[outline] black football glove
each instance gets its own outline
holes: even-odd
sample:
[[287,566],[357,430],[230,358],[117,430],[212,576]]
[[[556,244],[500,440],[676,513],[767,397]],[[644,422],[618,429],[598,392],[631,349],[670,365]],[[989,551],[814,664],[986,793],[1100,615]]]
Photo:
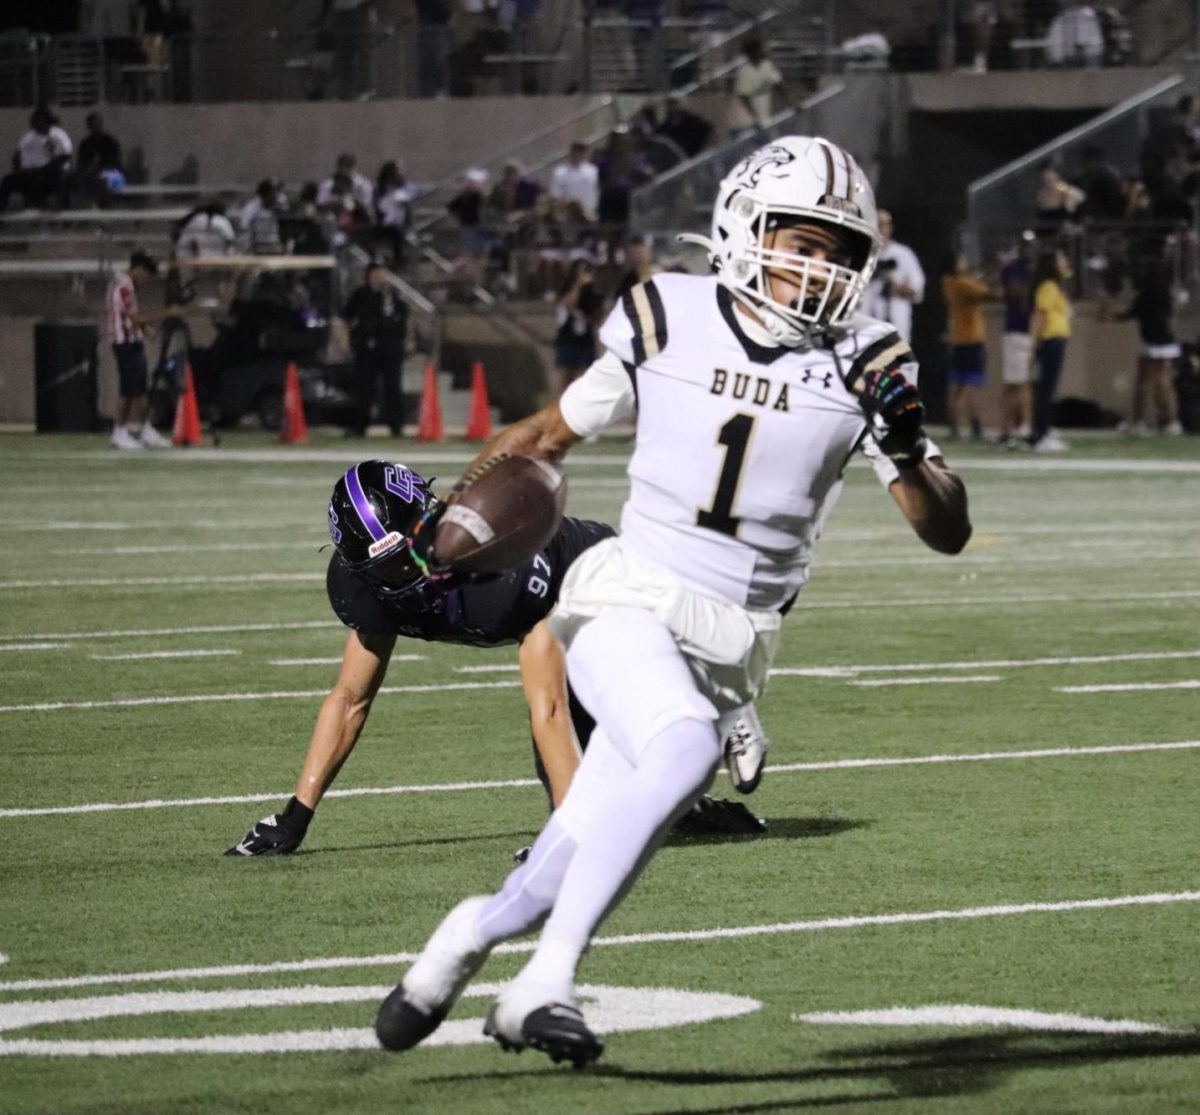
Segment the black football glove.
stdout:
[[881,449],[899,467],[913,467],[925,459],[927,443],[923,428],[924,408],[916,387],[900,373],[875,370],[863,376],[860,405],[873,426]]
[[303,842],[314,811],[292,797],[281,812],[262,819],[235,845],[226,851],[224,855],[241,857],[256,856],[283,855],[295,852]]
[[705,795],[685,814],[676,823],[672,831],[673,835],[684,836],[738,835],[749,836],[763,835],[767,830],[766,822],[752,813],[745,805],[740,802],[712,797]]

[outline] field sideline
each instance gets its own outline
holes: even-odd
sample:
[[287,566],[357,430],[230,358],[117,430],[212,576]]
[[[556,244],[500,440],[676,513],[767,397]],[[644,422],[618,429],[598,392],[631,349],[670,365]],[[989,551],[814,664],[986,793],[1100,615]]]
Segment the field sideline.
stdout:
[[[484,651],[402,642],[363,739],[294,858],[230,861],[220,853],[291,792],[318,701],[333,679],[344,635],[323,598],[325,501],[340,469],[360,455],[387,454],[450,482],[473,453],[471,446],[344,442],[317,432],[309,449],[286,449],[250,434],[215,450],[120,456],[93,437],[0,435],[7,533],[0,543],[0,722],[5,772],[0,811],[0,1115],[274,1112],[668,1115],[678,1112],[1058,1113],[1200,1112],[1200,876],[1196,852],[1200,666],[1200,445],[1081,437],[1071,455],[1046,459],[969,446],[949,453],[969,486],[976,537],[957,560],[925,551],[867,469],[853,468],[783,642],[761,711],[776,748],[753,805],[771,825],[765,840],[671,842],[608,924],[583,966],[590,1016],[610,1034],[604,1059],[582,1074],[500,1052],[478,1034],[490,993],[517,970],[528,941],[500,949],[432,1046],[395,1058],[373,1048],[374,1008],[447,907],[464,894],[494,888],[544,818],[512,649]],[[583,446],[569,466],[569,513],[615,522],[623,492],[624,443]]]

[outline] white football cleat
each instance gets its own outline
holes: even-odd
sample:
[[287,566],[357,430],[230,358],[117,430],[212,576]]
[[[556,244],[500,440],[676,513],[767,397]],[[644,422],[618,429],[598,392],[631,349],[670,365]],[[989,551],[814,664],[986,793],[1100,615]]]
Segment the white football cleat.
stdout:
[[556,1063],[566,1060],[579,1068],[599,1058],[605,1045],[588,1027],[579,1008],[573,989],[523,981],[519,977],[505,989],[488,1015],[484,1025],[484,1034],[493,1038],[505,1052],[519,1052],[528,1047],[544,1052]]
[[380,1008],[376,1023],[376,1034],[384,1048],[400,1051],[410,1048],[436,1030],[455,1003],[470,979],[486,960],[490,950],[480,944],[473,925],[479,912],[489,899],[486,895],[464,899],[445,918],[430,938],[421,954]]
[[760,782],[771,742],[766,736],[753,702],[720,716],[718,723],[718,732],[722,740],[723,757],[728,774],[735,789],[742,794],[752,793]]

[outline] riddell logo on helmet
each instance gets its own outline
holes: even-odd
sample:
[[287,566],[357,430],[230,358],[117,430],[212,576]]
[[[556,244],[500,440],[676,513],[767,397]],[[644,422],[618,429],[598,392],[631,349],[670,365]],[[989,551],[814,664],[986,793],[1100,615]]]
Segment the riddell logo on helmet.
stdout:
[[827,194],[821,197],[818,204],[822,207],[831,209],[859,218],[863,216],[858,204],[847,199]]
[[404,541],[404,536],[398,532],[393,531],[388,533],[385,537],[371,544],[368,549],[368,555],[372,558],[389,551],[399,545]]

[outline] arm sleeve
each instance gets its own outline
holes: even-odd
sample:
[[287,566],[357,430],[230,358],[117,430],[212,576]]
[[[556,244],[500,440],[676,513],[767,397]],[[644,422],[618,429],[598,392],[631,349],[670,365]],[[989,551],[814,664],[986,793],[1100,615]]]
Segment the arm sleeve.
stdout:
[[[892,460],[883,454],[874,436],[869,431],[860,444],[860,450],[870,463],[880,484],[885,491],[899,478],[899,470]],[[927,437],[927,458],[942,456],[942,452],[933,440]]]
[[621,360],[617,354],[610,350],[592,364],[586,372],[569,386],[563,394],[559,404],[563,419],[576,434],[586,437],[599,433],[618,422],[632,419],[636,406],[632,365]]

